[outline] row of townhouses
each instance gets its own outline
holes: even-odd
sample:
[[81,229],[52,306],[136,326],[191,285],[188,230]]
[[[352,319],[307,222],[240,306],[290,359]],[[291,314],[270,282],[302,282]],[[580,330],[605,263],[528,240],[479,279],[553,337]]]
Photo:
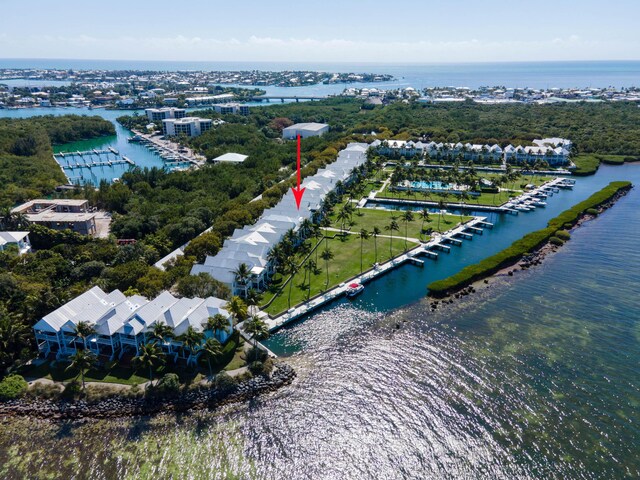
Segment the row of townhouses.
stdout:
[[403,156],[408,157],[421,156],[439,160],[444,159],[471,161],[483,160],[488,161],[505,161],[509,163],[520,164],[528,163],[532,164],[538,161],[545,161],[552,166],[561,166],[570,164],[569,158],[572,144],[569,140],[559,138],[533,140],[534,146],[517,146],[509,145],[503,148],[499,145],[450,143],[422,142],[395,140],[382,141],[376,140],[371,144],[380,154],[397,157]]
[[[176,359],[184,359],[189,363],[197,361],[200,351],[199,346],[192,349],[185,348],[179,337],[191,327],[198,332],[203,332],[205,339],[213,336],[224,343],[232,332],[233,322],[231,314],[224,308],[226,301],[213,297],[203,298],[176,298],[166,290],[152,300],[136,295],[128,297],[118,290],[107,294],[98,287],[94,287],[41,319],[34,326],[35,337],[41,354],[45,355],[54,354],[59,358],[74,354],[77,349],[88,349],[99,357],[112,359],[121,358],[125,355],[133,356],[138,354],[140,346],[146,343],[151,332],[158,323],[166,324],[173,329],[173,335],[159,343],[165,354]],[[206,329],[208,318],[218,314],[223,315],[228,321],[228,327],[224,330],[210,331]],[[76,327],[81,322],[86,322],[96,330],[94,334],[83,340],[76,335]]]
[[[336,183],[348,184],[352,178],[353,169],[366,162],[366,154],[369,146],[364,143],[352,143],[339,152],[337,160],[319,171],[314,175],[306,178],[300,187],[306,188],[298,211],[291,189],[277,205],[264,211],[260,219],[253,225],[236,230],[230,238],[226,239],[220,251],[214,256],[208,256],[203,264],[195,264],[191,271],[194,275],[204,272],[228,286],[235,295],[244,295],[248,289],[263,290],[276,267],[269,254],[273,247],[281,241],[290,229],[297,233],[304,220],[316,220],[326,195],[336,188]],[[243,262],[251,270],[250,280],[237,279],[235,273]]]

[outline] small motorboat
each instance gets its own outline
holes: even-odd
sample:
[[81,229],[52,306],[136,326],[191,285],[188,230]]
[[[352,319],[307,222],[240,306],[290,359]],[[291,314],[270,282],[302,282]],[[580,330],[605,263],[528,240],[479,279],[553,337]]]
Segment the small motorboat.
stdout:
[[346,296],[350,298],[352,298],[356,296],[364,290],[364,286],[362,284],[358,283],[352,283],[348,285],[346,292]]

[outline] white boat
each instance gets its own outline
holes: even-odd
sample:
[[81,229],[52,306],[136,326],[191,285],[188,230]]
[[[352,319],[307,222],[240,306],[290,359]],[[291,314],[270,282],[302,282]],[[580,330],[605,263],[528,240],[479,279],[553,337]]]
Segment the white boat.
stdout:
[[354,282],[348,285],[346,293],[346,297],[353,298],[364,290],[364,286],[362,284]]

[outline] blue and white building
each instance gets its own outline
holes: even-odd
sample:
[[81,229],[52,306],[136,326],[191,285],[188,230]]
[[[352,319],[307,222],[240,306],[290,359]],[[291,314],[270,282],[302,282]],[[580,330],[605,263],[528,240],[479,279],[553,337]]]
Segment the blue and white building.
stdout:
[[[196,348],[190,351],[184,347],[179,337],[191,327],[197,331],[204,333],[205,339],[213,336],[223,343],[228,339],[232,332],[233,322],[231,314],[225,309],[226,301],[214,297],[202,298],[177,298],[166,290],[151,300],[139,295],[127,297],[118,289],[108,294],[96,286],[47,315],[37,322],[33,328],[40,353],[44,355],[55,354],[56,358],[63,358],[73,354],[79,349],[87,349],[102,358],[112,360],[126,355],[133,356],[138,355],[140,346],[146,343],[154,326],[160,323],[168,325],[173,331],[173,335],[158,344],[164,352],[175,360],[184,359],[189,363],[196,361],[200,353],[200,349]],[[228,320],[227,329],[213,332],[206,329],[207,319],[220,313]],[[76,327],[81,322],[85,322],[94,328],[95,334],[83,340],[76,335]]]

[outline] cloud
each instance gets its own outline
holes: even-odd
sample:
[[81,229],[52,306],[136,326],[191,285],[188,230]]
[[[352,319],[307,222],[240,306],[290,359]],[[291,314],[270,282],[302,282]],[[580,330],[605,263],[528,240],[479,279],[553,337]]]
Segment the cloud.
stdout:
[[637,59],[640,45],[636,42],[596,41],[585,40],[576,35],[546,39],[534,39],[522,38],[493,41],[470,39],[454,41],[442,41],[425,40],[413,42],[399,41],[363,41],[338,38],[326,40],[311,38],[281,38],[252,36],[242,39],[234,38],[222,39],[180,35],[147,37],[127,36],[103,38],[88,35],[66,36],[50,36],[36,35],[23,38],[12,38],[6,35],[0,35],[0,57],[53,58],[81,58],[139,60],[228,61],[250,61],[381,62],[408,63],[491,61],[572,60],[609,59]]

